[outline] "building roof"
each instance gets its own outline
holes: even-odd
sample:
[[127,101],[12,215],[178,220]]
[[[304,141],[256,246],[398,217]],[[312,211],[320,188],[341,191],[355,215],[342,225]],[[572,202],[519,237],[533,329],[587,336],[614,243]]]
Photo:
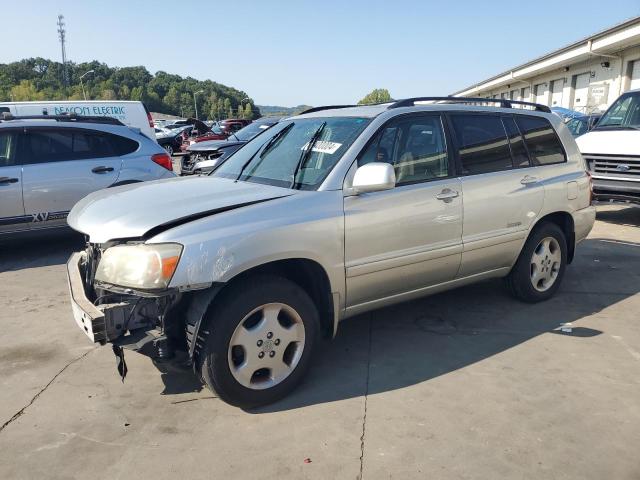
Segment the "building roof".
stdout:
[[488,79],[474,84],[451,95],[456,96],[466,96],[476,94],[480,91],[495,88],[559,68],[593,57],[602,56],[610,56],[616,52],[633,45],[640,45],[640,17],[634,17],[614,26],[554,51],[512,68]]

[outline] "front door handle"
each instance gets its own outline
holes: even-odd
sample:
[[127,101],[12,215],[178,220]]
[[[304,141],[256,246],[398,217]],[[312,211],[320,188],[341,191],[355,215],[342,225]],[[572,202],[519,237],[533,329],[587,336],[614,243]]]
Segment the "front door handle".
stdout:
[[114,170],[114,167],[100,166],[92,169],[92,172],[98,174],[110,172]]
[[17,183],[19,180],[19,178],[4,177],[0,177],[0,184],[8,184]]
[[520,183],[523,185],[525,185],[534,184],[538,182],[538,179],[539,178],[528,175],[527,175],[521,179]]
[[459,192],[448,188],[444,188],[440,193],[436,195],[436,199],[448,202],[455,198],[459,196]]

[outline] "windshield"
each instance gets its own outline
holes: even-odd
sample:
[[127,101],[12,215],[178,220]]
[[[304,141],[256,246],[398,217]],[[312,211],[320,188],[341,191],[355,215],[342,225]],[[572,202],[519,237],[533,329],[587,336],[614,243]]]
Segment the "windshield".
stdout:
[[[248,143],[212,174],[215,176],[285,187],[312,190],[318,187],[353,142],[368,124],[369,119],[349,117],[336,117],[332,118],[318,118],[296,119],[280,122]],[[311,149],[308,145],[316,136]]]
[[261,122],[254,122],[239,130],[229,138],[237,139],[241,141],[248,141],[250,140],[263,131],[267,129],[272,126],[272,124]]
[[617,100],[606,112],[602,117],[598,123],[596,129],[603,129],[620,128],[635,129],[640,128],[640,92],[632,94],[624,95]]
[[588,128],[588,117],[577,117],[579,118],[574,118],[570,120],[566,124],[572,135],[575,137],[579,136],[587,132]]

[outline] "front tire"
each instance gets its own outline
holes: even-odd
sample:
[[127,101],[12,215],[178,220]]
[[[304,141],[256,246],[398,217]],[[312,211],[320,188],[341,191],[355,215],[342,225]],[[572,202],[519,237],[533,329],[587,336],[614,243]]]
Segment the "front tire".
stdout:
[[307,293],[295,283],[280,277],[268,275],[261,275],[242,280],[224,290],[216,299],[203,320],[209,333],[202,352],[198,354],[200,374],[209,388],[227,403],[243,408],[249,408],[271,403],[285,396],[299,384],[308,370],[313,352],[316,346],[319,332],[319,315],[316,307]]
[[561,228],[554,223],[546,222],[534,228],[526,242],[514,267],[506,278],[506,283],[512,295],[524,302],[535,303],[549,299],[556,293],[563,278],[567,262],[567,243],[565,235]]

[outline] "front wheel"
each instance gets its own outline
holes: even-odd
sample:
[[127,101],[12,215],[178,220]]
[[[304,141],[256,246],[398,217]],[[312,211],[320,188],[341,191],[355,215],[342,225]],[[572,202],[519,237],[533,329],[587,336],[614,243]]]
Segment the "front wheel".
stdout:
[[203,351],[198,356],[200,360],[199,370],[208,387],[227,403],[244,408],[249,408],[274,402],[291,392],[303,378],[308,369],[318,336],[319,315],[313,301],[303,289],[291,281],[275,276],[258,276],[232,285],[217,298],[204,319],[209,332]]
[[526,302],[533,303],[546,300],[553,296],[559,287],[565,271],[567,260],[567,247],[566,238],[561,228],[552,223],[544,223],[534,229],[527,240],[514,267],[506,279],[507,286],[515,297]]

